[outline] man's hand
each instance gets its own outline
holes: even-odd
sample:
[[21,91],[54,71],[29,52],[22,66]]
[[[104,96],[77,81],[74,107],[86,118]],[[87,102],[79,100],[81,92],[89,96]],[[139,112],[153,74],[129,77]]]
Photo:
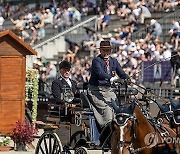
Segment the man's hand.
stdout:
[[112,84],[118,80],[120,78],[117,76],[112,77],[110,80],[111,85]]

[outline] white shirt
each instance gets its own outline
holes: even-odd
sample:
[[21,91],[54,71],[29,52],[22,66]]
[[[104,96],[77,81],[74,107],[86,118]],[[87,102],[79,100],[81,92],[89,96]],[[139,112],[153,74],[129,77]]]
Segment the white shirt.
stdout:
[[71,88],[72,86],[72,82],[71,84],[70,78],[65,78],[61,75],[60,75],[68,84]]
[[69,78],[64,78],[66,82],[67,82],[70,87],[72,87],[72,84]]
[[139,8],[133,10],[133,13],[137,18],[140,14],[141,9]]
[[149,10],[146,6],[141,6],[142,10],[142,14],[147,16],[151,17],[151,14]]
[[163,58],[166,60],[170,60],[171,58],[171,51],[172,50],[168,49],[166,50],[165,50],[163,54]]

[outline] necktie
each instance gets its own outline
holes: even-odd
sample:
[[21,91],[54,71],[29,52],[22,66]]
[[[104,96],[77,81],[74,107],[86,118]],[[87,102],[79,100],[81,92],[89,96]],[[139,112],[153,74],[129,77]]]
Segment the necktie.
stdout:
[[106,63],[107,68],[109,68],[110,64],[109,66],[109,59],[108,59],[105,61]]
[[108,73],[110,73],[110,66],[109,59],[105,59],[107,70]]

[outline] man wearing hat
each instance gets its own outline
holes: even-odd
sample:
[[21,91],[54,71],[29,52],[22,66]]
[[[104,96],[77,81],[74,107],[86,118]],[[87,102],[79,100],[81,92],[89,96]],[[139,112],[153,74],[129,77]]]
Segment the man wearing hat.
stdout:
[[159,38],[162,33],[162,25],[161,27],[160,23],[158,23],[155,19],[151,19],[150,23],[151,27],[151,32],[152,40],[159,39]]
[[77,87],[77,83],[75,81],[70,79],[70,75],[71,65],[68,61],[64,60],[59,64],[60,76],[59,78],[54,80],[52,83],[52,94],[58,104],[64,104],[63,100],[61,98],[62,93],[64,92],[65,88],[70,88],[75,95],[75,98],[77,94],[78,96]]
[[[111,84],[116,81],[119,78],[125,79],[129,79],[129,77],[123,70],[117,60],[117,59],[113,58],[110,56],[112,48],[109,41],[101,41],[100,46],[100,55],[99,55],[93,59],[91,69],[91,76],[89,82],[89,96],[92,101],[93,101],[92,108],[96,119],[102,130],[104,129],[106,125],[110,124],[114,117],[114,111],[111,106],[112,102],[116,101],[116,97],[115,93],[111,90]],[[103,142],[104,138],[100,138],[100,142],[102,140]]]

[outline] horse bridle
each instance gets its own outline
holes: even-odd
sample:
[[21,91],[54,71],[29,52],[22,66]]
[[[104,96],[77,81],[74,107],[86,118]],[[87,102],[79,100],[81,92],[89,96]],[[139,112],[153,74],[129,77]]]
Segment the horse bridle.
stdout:
[[[126,113],[121,113],[122,115],[124,114],[130,117],[128,119],[127,118],[123,126],[126,125],[126,124],[128,121],[129,120],[133,119],[133,121],[131,129],[131,135],[129,136],[132,136],[131,141],[118,141],[117,146],[117,148],[121,148],[122,147],[126,144],[130,145],[126,147],[128,148],[126,149],[128,149],[130,153],[136,153],[141,151],[145,149],[152,148],[152,145],[151,144],[146,146],[135,149],[133,148],[132,143],[135,138],[136,138],[136,134],[135,130],[137,122],[137,119],[135,114],[131,115]],[[117,123],[120,127],[121,126],[123,125],[120,125]],[[136,104],[136,105],[140,106],[137,104]]]
[[[137,121],[135,114],[131,115],[126,113],[121,113],[121,115],[125,115],[129,117],[125,120],[125,121],[123,125],[123,126],[127,124],[128,120],[134,119],[133,120],[133,121],[131,129],[131,135],[129,135],[133,137],[131,138],[135,138],[136,136],[135,132],[134,129],[135,131],[136,119]],[[132,143],[132,139],[129,141],[123,141],[119,140],[117,144],[117,148],[123,147],[125,144],[131,145],[130,146],[129,145],[127,149],[129,150],[130,153],[132,151],[129,149],[132,149],[132,147],[129,147],[133,145],[130,144]],[[122,126],[122,124],[118,124],[117,120],[116,123],[117,124],[120,126]]]

